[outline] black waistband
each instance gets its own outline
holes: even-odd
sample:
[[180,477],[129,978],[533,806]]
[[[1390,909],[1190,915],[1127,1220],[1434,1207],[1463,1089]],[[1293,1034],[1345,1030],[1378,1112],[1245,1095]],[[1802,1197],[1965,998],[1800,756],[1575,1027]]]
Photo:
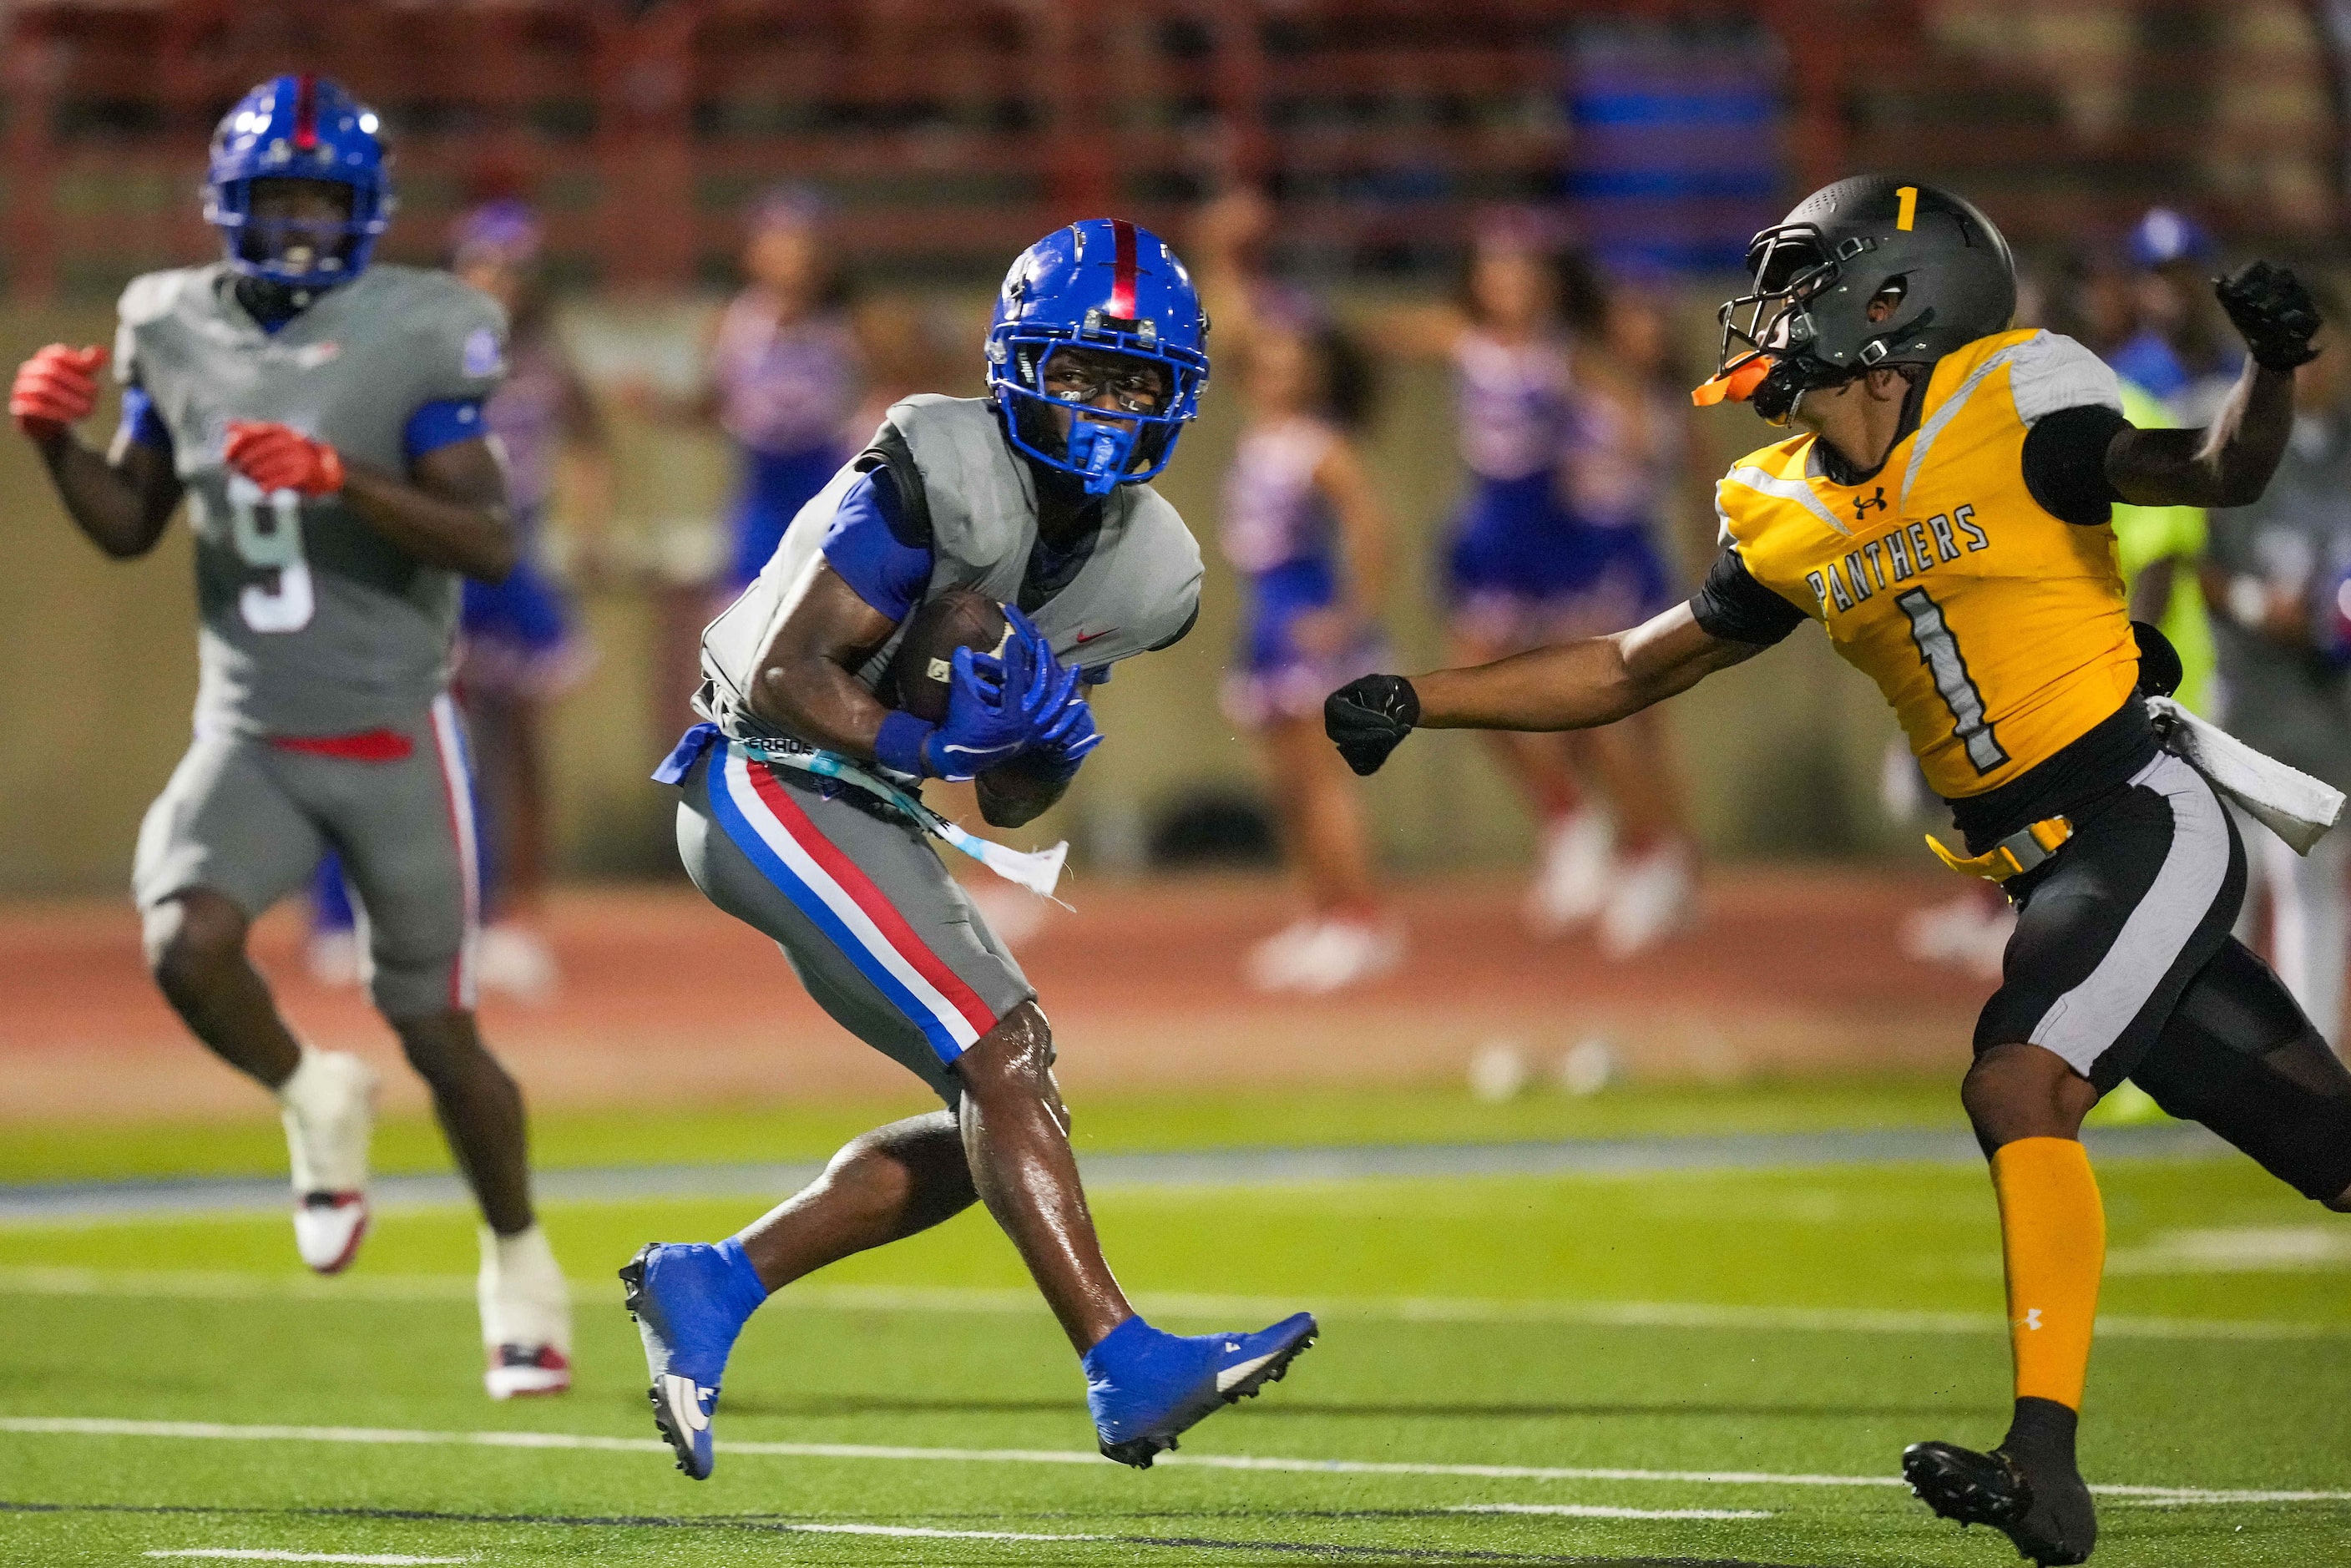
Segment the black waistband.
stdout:
[[1982,794],[1945,800],[1970,853],[1982,853],[2003,838],[2034,822],[2058,814],[2080,815],[2083,808],[2119,789],[2157,757],[2161,747],[2144,701],[2134,694],[2113,714],[2046,760],[2007,783]]

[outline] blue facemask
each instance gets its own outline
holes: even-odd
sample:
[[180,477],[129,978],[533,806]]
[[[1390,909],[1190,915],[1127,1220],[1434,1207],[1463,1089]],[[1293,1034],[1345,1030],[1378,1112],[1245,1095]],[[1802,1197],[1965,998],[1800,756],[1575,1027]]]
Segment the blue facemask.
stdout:
[[1068,459],[1082,476],[1084,493],[1091,497],[1106,496],[1120,484],[1131,464],[1140,427],[1132,421],[1088,419],[1083,410],[1072,410],[1072,422],[1067,444]]

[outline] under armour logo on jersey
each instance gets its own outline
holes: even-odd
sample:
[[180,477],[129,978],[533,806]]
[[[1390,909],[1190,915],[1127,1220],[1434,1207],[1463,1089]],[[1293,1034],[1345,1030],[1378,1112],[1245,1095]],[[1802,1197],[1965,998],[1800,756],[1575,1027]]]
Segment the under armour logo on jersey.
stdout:
[[1864,520],[1868,510],[1874,508],[1884,510],[1886,507],[1882,486],[1876,487],[1873,495],[1866,498],[1855,497],[1854,503],[1857,521]]

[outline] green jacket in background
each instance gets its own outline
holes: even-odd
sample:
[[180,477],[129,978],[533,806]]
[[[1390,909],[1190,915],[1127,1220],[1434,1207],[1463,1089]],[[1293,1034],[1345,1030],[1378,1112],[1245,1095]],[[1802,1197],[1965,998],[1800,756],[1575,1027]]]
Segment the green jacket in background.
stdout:
[[[2140,573],[2153,563],[2168,559],[2175,562],[2169,601],[2158,623],[2179,652],[2185,673],[2176,698],[2198,716],[2209,717],[2217,656],[2198,570],[2208,539],[2206,512],[2193,507],[2144,507],[2116,505],[2112,511],[2112,525],[2117,539],[2119,560],[2126,586],[2134,586]],[[2120,382],[2126,417],[2141,428],[2172,428],[2179,423],[2159,400],[2126,380]]]

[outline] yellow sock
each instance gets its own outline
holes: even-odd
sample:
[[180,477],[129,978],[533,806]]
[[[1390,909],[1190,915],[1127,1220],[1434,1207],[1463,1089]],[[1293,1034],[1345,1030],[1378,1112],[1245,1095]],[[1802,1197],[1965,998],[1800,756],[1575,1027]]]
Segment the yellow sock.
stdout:
[[1992,1156],[1991,1172],[2000,1207],[2017,1398],[2043,1398],[2078,1411],[2083,1395],[2105,1249],[2105,1231],[2101,1200],[2085,1151],[2078,1141],[2034,1136],[2005,1145]]

